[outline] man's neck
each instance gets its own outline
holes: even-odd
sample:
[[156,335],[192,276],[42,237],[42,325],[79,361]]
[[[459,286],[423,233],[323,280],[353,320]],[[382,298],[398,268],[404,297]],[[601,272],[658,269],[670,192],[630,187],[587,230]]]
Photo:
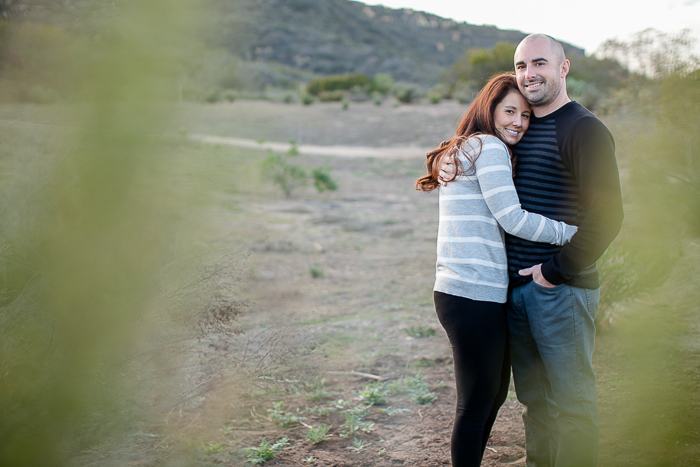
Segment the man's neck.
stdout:
[[543,106],[539,106],[533,105],[532,108],[535,117],[540,118],[544,117],[554,112],[562,107],[571,101],[566,92],[559,95],[555,100],[548,104]]

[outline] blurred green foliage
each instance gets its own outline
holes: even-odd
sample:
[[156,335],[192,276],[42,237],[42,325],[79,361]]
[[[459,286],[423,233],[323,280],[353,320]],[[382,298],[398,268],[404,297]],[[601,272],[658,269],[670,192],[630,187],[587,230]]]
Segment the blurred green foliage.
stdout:
[[[462,103],[470,103],[480,88],[495,74],[513,71],[513,60],[516,44],[507,42],[499,42],[489,49],[474,47],[467,49],[464,53],[453,65],[442,72],[442,85],[447,89],[446,96],[458,100]],[[629,77],[629,72],[616,61],[608,58],[603,59],[573,53],[568,55],[571,65],[571,69],[567,82],[567,88],[571,97],[590,109],[596,110],[600,101],[604,99],[613,90],[625,84]]]
[[499,42],[490,49],[473,47],[466,50],[460,58],[450,67],[445,69],[442,74],[442,81],[453,93],[458,85],[466,85],[478,90],[493,76],[501,72],[513,71],[513,56],[517,45],[507,42]]
[[[615,343],[615,354],[602,368],[601,399],[607,411],[602,429],[601,467],[628,464],[644,466],[692,465],[698,461],[697,448],[700,444],[698,395],[697,359],[700,354],[697,311],[700,289],[696,286],[700,253],[697,242],[700,234],[700,139],[694,127],[700,119],[699,63],[687,50],[688,42],[671,40],[649,41],[656,35],[648,30],[634,36],[629,43],[616,40],[615,49],[634,53],[635,71],[605,102],[607,123],[615,136],[623,186],[625,219],[621,233],[599,262],[601,273],[601,303],[596,320]],[[620,381],[613,387],[607,382],[614,378]]]
[[343,75],[332,75],[315,79],[309,82],[306,87],[306,92],[310,95],[316,96],[321,102],[340,102],[349,98],[353,100],[368,100],[373,96],[387,95],[395,86],[393,78],[387,74],[379,74],[372,78],[366,75],[359,73],[351,73]]
[[[48,94],[70,92],[74,102],[61,108],[63,126],[3,124],[1,141],[4,182],[1,193],[0,266],[0,464],[4,466],[69,465],[78,453],[95,448],[106,453],[124,441],[123,435],[162,418],[189,390],[178,382],[179,366],[185,362],[177,352],[159,352],[177,340],[197,337],[201,316],[211,304],[199,308],[178,285],[187,279],[170,267],[184,252],[173,239],[175,232],[184,239],[190,235],[173,221],[187,216],[189,191],[178,185],[181,161],[159,137],[169,126],[167,102],[175,99],[171,78],[177,73],[180,45],[189,38],[191,13],[186,1],[151,1],[126,7],[99,39],[76,39],[55,27],[28,23],[8,26],[22,64],[8,64],[3,70],[3,100],[26,100],[22,93],[38,87]],[[236,314],[242,308],[225,296],[218,296],[219,320]],[[194,274],[201,265],[191,261],[189,272]],[[190,315],[176,315],[185,308]]]
[[[276,154],[271,150],[268,151],[268,155],[262,163],[263,171],[273,182],[280,187],[287,198],[290,198],[296,190],[308,184],[309,174],[306,168],[296,164],[290,163],[291,159],[299,154],[299,152],[296,141],[292,140],[288,151],[282,155]],[[326,191],[334,191],[338,189],[337,183],[332,177],[330,173],[330,167],[326,166],[322,168],[311,168],[311,176],[314,185],[319,193]]]
[[341,76],[337,75],[333,75],[311,81],[307,86],[307,92],[316,96],[320,95],[322,93],[342,90],[347,91],[355,87],[366,88],[370,92],[373,81],[369,76],[359,73],[351,73]]

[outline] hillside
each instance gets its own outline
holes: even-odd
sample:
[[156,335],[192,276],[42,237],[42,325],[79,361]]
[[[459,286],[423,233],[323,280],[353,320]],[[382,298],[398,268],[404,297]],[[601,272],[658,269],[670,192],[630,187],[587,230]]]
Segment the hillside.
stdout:
[[[518,42],[525,36],[523,32],[457,22],[422,12],[405,9],[392,9],[346,0],[207,0],[201,8],[205,41],[211,46],[224,48],[243,61],[259,68],[270,64],[281,65],[290,72],[323,75],[359,72],[372,76],[378,73],[389,73],[395,80],[435,85],[442,69],[450,65],[471,46],[489,48],[499,41]],[[120,10],[132,0],[103,1],[99,0],[11,0],[11,4],[25,7],[14,17],[19,20],[27,19],[58,24],[67,29],[95,34],[101,32],[106,19],[120,14]],[[584,53],[580,49],[565,44],[568,53],[575,55]]]
[[[410,81],[428,84],[437,82],[441,70],[450,65],[469,47],[491,47],[499,41],[518,42],[526,35],[520,31],[502,30],[492,26],[478,26],[457,22],[426,13],[405,9],[394,10],[380,6],[369,6],[359,2],[341,0],[214,0],[210,22],[214,25],[209,36],[210,43],[227,48],[233,53],[247,61],[274,62],[324,75],[357,72],[368,74],[389,73],[397,80]],[[583,54],[582,50],[566,45],[570,53]]]

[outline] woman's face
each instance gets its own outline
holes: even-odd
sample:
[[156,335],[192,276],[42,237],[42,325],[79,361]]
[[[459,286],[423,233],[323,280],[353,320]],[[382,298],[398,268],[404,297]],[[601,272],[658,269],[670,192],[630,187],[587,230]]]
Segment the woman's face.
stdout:
[[506,95],[504,99],[498,104],[494,110],[494,125],[500,139],[509,144],[513,145],[520,141],[524,132],[528,129],[531,113],[531,106],[519,92],[513,91]]

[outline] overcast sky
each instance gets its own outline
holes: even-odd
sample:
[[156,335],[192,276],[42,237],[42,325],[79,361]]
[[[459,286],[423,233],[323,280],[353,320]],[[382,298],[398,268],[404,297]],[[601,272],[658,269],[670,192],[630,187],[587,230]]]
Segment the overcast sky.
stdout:
[[529,33],[543,33],[585,49],[588,54],[595,52],[599,45],[607,39],[616,37],[622,40],[628,40],[631,34],[651,27],[667,33],[676,34],[685,28],[689,28],[696,39],[696,50],[700,52],[700,0],[565,0],[533,2],[524,2],[520,0],[479,1],[463,0],[369,0],[362,2],[371,5],[382,5],[392,8],[407,8],[430,13],[457,21],[480,25],[493,25],[501,29],[514,29]]

